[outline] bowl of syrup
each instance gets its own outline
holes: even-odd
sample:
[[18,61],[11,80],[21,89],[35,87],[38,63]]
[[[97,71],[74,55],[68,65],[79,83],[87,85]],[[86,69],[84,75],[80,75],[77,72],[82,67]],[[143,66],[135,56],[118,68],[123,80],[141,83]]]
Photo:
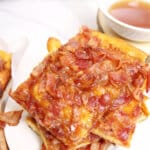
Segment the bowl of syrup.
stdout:
[[102,16],[105,20],[105,21],[110,28],[120,36],[133,41],[137,41],[141,42],[150,41],[150,0],[144,0],[146,1],[140,0],[123,0],[117,1],[119,0],[100,0],[99,2],[99,6],[98,21],[100,21]]

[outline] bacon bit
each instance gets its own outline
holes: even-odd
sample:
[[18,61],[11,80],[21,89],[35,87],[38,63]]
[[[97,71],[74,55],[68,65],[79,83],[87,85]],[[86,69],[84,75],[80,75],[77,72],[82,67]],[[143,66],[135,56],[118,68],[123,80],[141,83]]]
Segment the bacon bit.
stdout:
[[5,127],[6,123],[2,121],[0,121],[0,128],[3,129]]
[[112,61],[108,60],[105,60],[101,62],[99,67],[100,67],[101,72],[106,72],[111,71],[115,69],[115,66]]
[[120,132],[118,135],[118,138],[122,141],[126,141],[128,139],[129,133],[129,129],[124,129],[121,131]]
[[69,42],[68,46],[69,44],[71,48],[78,49],[79,45],[79,44],[76,40],[72,39],[70,39]]
[[47,80],[46,85],[46,90],[50,95],[55,97],[56,93],[56,91],[58,84],[58,79],[56,75],[52,73],[47,75],[47,79],[46,82]]
[[64,53],[62,54],[64,55],[60,56],[60,61],[61,65],[67,67],[65,66],[69,66],[69,67],[74,64],[75,60],[75,59],[72,53],[68,52]]
[[67,84],[71,85],[69,84],[73,84],[73,83],[72,79],[68,79],[69,76],[68,75],[66,72],[67,72],[67,67],[65,71],[65,69],[64,67],[64,73],[63,70],[60,76],[60,83],[61,81],[62,85]]
[[104,73],[100,75],[99,82],[101,85],[106,85],[107,84],[109,80],[108,75],[107,73]]
[[[111,53],[110,57],[107,53],[106,55],[106,58],[110,61],[112,62],[113,66],[112,71],[115,67],[115,70],[119,70],[122,66],[122,64],[121,60],[120,60],[117,58],[113,58],[114,56],[113,57]],[[115,57],[116,57],[116,56],[115,55]]]
[[90,54],[89,49],[79,49],[75,51],[75,55],[77,59],[81,59],[88,60],[91,58]]
[[42,145],[41,150],[46,150],[46,148],[43,142]]
[[41,63],[36,67],[34,68],[31,75],[35,77],[36,77],[42,74],[43,73],[46,66],[45,63]]
[[84,74],[76,80],[75,79],[75,83],[77,86],[78,87],[82,89],[90,89],[92,86],[94,79],[93,75],[91,74]]
[[63,127],[59,125],[56,126],[58,127],[54,126],[55,127],[51,128],[51,132],[54,134],[60,136],[58,137],[63,137],[64,135],[64,133],[62,129]]
[[90,46],[92,48],[97,48],[100,42],[99,41],[96,37],[91,38],[88,42],[88,46]]
[[143,91],[141,89],[137,88],[133,91],[133,97],[137,100],[142,102],[144,99]]
[[59,105],[58,106],[58,101],[52,100],[51,103],[52,104],[50,108],[52,113],[53,113],[55,117],[58,117],[60,113],[60,109],[61,109]]
[[136,118],[137,118],[141,115],[142,111],[140,106],[136,106],[133,112],[133,117]]
[[87,48],[83,49],[82,48],[80,49],[75,51],[76,60],[76,64],[78,65],[80,69],[85,69],[89,66],[92,65],[92,62],[91,49]]
[[[35,112],[37,113],[41,113],[40,112],[39,110],[42,110],[37,106],[37,102],[35,101],[29,101],[28,100],[27,105],[28,103],[27,108],[30,108],[31,112],[30,112],[32,115],[36,113]],[[37,111],[38,112],[36,112],[36,111]],[[40,115],[41,115],[42,114],[40,114]]]
[[4,92],[4,89],[1,81],[0,86],[0,96],[1,98]]
[[38,91],[36,92],[41,93],[45,93],[46,80],[42,80],[40,84],[39,83]]
[[132,99],[130,98],[132,97],[127,96],[123,95],[125,96],[121,96],[114,100],[113,101],[112,107],[113,105],[113,107],[117,107],[121,105],[129,103]]
[[60,143],[60,149],[58,150],[69,150],[69,148],[62,143]]
[[146,90],[147,94],[150,90],[150,70],[147,75]]
[[99,110],[102,112],[106,110],[105,109],[109,107],[111,103],[111,99],[109,94],[105,94],[103,95],[99,98],[100,97],[93,96],[89,97],[88,101],[88,105],[91,109],[92,110],[98,109]]
[[133,130],[131,126],[130,128],[122,128],[118,133],[118,137],[121,141],[126,142],[129,137],[131,130],[133,133],[134,127]]
[[95,76],[96,76],[102,73],[103,69],[102,71],[100,67],[99,68],[100,64],[98,63],[93,64],[89,69],[89,72]]
[[91,31],[90,30],[87,26],[83,25],[81,28],[81,31],[79,32],[83,33]]
[[58,99],[59,98],[61,99],[66,96],[65,91],[65,87],[63,86],[59,86],[57,89],[56,94]]
[[91,142],[95,142],[100,140],[101,139],[100,136],[96,135],[92,133],[90,133],[89,138]]
[[88,60],[78,59],[76,61],[76,65],[81,69],[85,69],[89,68],[92,64],[92,62]]
[[113,83],[120,84],[118,85],[123,84],[127,84],[129,81],[129,77],[126,72],[122,70],[117,70],[119,71],[111,72],[109,73],[109,77],[111,82]]
[[106,55],[106,54],[101,53],[97,52],[99,50],[92,50],[92,54],[91,52],[93,62],[96,63],[99,61],[101,61],[105,59]]
[[134,87],[140,87],[138,88],[142,87],[143,83],[144,85],[144,79],[142,75],[140,75],[135,79],[134,78],[133,82]]
[[74,97],[75,104],[81,106],[82,104],[82,99],[81,95],[76,93]]
[[116,70],[117,70],[121,69],[122,65],[123,62],[120,60],[118,60],[118,62],[116,66]]
[[106,141],[103,139],[102,139],[98,142],[100,143],[100,147],[99,150],[106,150],[109,146],[111,143],[107,141]]
[[99,98],[95,96],[91,96],[93,97],[89,97],[88,101],[88,105],[92,108],[94,109],[95,108],[99,105]]
[[77,150],[91,150],[91,145],[87,145],[86,147],[82,147]]
[[22,114],[23,110],[19,110],[19,111],[4,112],[0,112],[0,121],[4,122],[9,125],[12,126],[14,126],[18,124]]
[[133,78],[134,81],[134,77],[137,73],[138,75],[138,73],[141,68],[142,67],[138,64],[128,64],[128,62],[125,62],[124,64],[126,69],[129,75],[130,74]]
[[51,71],[55,73],[57,73],[59,69],[58,70],[58,66],[57,63],[52,64],[51,62],[49,65]]
[[56,105],[53,105],[53,107],[52,111],[54,115],[55,116],[59,116],[60,112],[60,107]]
[[108,94],[103,94],[99,99],[100,104],[103,106],[109,106],[111,103],[111,98],[109,94],[107,93]]

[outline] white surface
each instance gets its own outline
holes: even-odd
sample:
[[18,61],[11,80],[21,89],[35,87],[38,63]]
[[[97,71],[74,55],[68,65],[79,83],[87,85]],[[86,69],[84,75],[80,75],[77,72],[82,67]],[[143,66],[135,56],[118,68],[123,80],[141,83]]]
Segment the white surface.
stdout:
[[[19,47],[15,39],[28,38],[28,43],[22,43],[28,45],[25,53],[18,64],[18,68],[14,72],[13,76],[15,76],[14,81],[13,88],[15,87],[27,77],[32,69],[38,62],[42,60],[43,56],[47,53],[46,48],[46,42],[49,36],[54,36],[60,38],[64,42],[73,35],[78,32],[80,25],[86,25],[95,29],[97,28],[96,21],[97,7],[98,9],[97,3],[91,0],[84,1],[72,1],[66,0],[62,1],[60,0],[54,1],[44,0],[44,2],[39,0],[34,0],[29,2],[18,0],[18,2],[7,2],[10,0],[0,1],[0,19],[1,17],[0,26],[0,37],[4,38],[9,44],[8,49]],[[11,150],[40,150],[40,145],[41,143],[38,137],[26,124],[24,119],[27,114],[24,113],[19,125],[15,127],[6,127],[6,137]],[[131,150],[148,150],[150,146],[150,141],[149,143],[150,135],[150,122],[149,120],[143,124],[140,124],[136,133],[137,136],[134,137]],[[13,100],[9,99],[7,106],[6,111],[20,108]],[[111,148],[114,150],[117,148]]]

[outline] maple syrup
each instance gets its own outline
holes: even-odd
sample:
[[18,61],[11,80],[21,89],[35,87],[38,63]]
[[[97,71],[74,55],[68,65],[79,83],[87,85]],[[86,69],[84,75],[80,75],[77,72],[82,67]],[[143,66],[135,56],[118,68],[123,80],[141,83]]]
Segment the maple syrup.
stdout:
[[126,0],[115,3],[110,7],[109,12],[113,17],[120,21],[133,26],[145,28],[150,28],[150,3],[141,1],[129,1]]

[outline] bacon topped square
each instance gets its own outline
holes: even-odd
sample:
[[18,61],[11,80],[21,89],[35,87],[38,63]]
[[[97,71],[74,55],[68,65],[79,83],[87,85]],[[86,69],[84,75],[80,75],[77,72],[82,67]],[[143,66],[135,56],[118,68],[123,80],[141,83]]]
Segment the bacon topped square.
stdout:
[[25,108],[36,121],[41,126],[63,143],[70,148],[75,147],[85,141],[90,134],[93,133],[113,143],[125,146],[129,146],[131,138],[138,120],[142,117],[148,115],[145,105],[145,100],[146,98],[143,93],[145,89],[149,92],[150,86],[150,72],[149,65],[144,62],[147,57],[147,54],[129,45],[125,42],[119,39],[113,38],[96,31],[85,28],[83,28],[81,32],[71,39],[67,43],[63,45],[56,51],[50,54],[37,66],[33,70],[29,78],[16,89],[11,95],[17,102]]

